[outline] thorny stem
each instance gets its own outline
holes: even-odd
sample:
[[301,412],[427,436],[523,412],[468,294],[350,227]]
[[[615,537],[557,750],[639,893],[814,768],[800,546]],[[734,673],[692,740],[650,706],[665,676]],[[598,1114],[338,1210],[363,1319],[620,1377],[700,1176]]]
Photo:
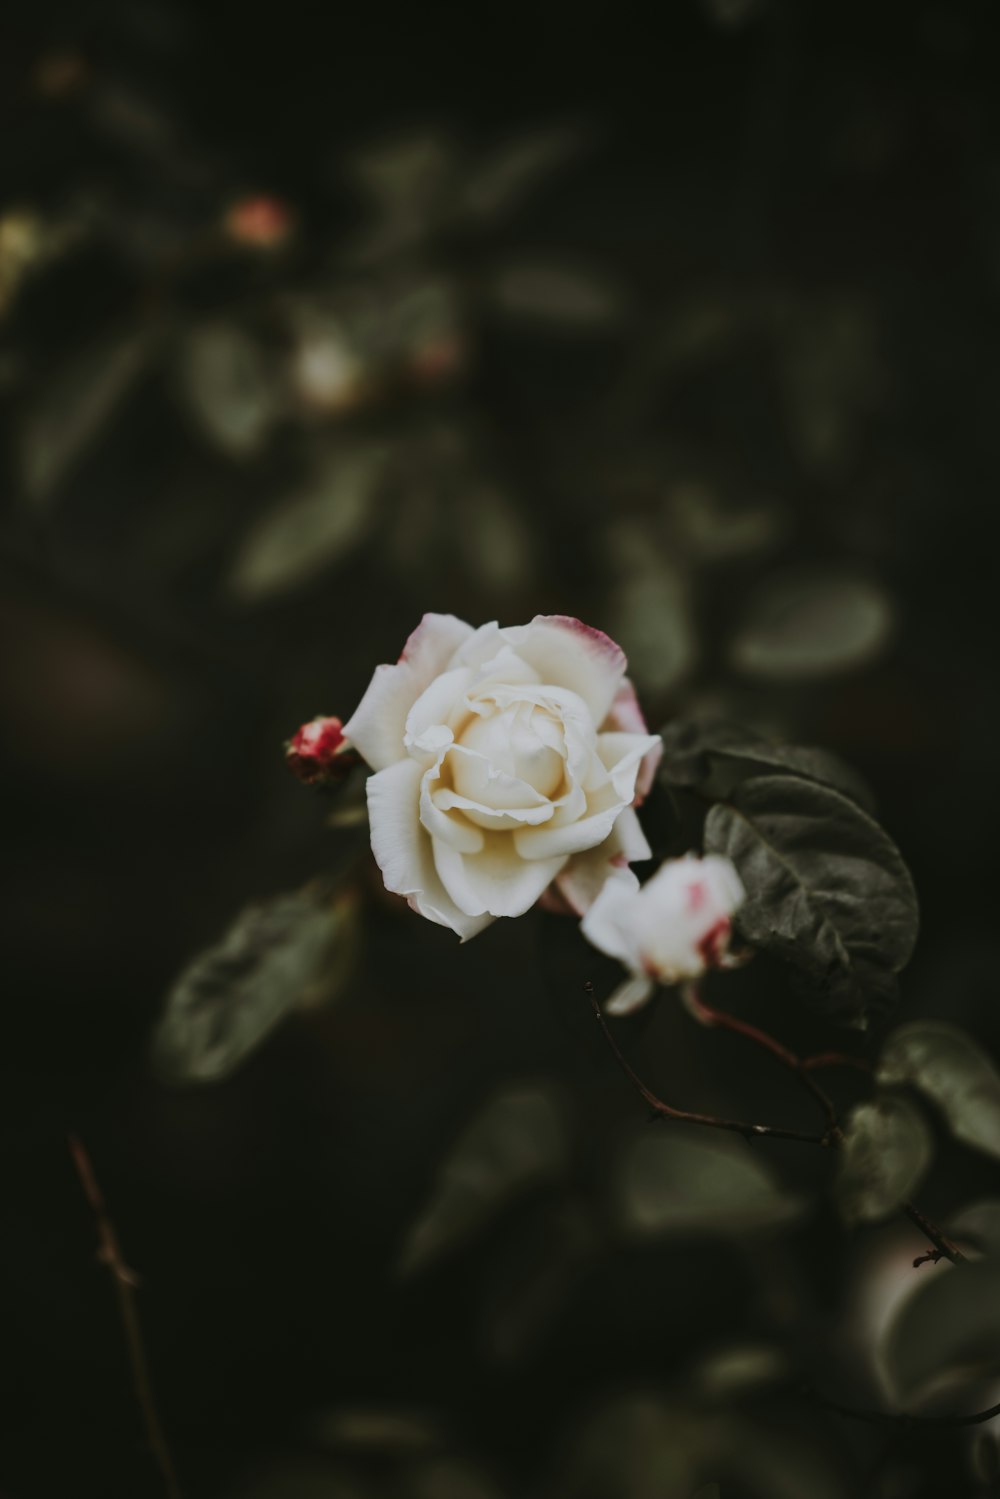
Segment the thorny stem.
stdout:
[[[803,1059],[772,1036],[749,1023],[704,1004],[693,985],[687,985],[682,996],[690,1013],[702,1024],[728,1029],[742,1035],[772,1054],[797,1076],[823,1109],[829,1125],[825,1134],[821,1136],[675,1109],[659,1098],[644,1084],[626,1060],[609,1029],[590,981],[583,986],[590,998],[595,1018],[620,1067],[657,1116],[700,1124],[752,1136],[788,1139],[828,1147],[839,1146],[844,1139],[831,1098],[808,1074],[823,1067],[847,1065],[870,1071],[867,1062],[841,1053],[826,1053]],[[1000,1403],[981,1412],[960,1416],[927,1416],[902,1412],[887,1412],[847,1406],[810,1389],[807,1393],[820,1404],[840,1415],[872,1423],[918,1426],[961,1427],[984,1423],[1000,1414]],[[955,1263],[966,1260],[963,1252],[911,1202],[905,1202],[902,1210],[934,1246],[932,1251],[914,1259],[914,1266],[946,1258]]]
[[158,1414],[135,1299],[136,1277],[123,1260],[116,1233],[87,1152],[79,1137],[69,1134],[68,1145],[75,1168],[95,1220],[99,1243],[98,1257],[108,1268],[115,1283],[136,1396],[144,1421],[148,1443],[160,1470],[167,1499],[180,1499],[180,1490],[171,1455]]
[[638,1077],[624,1057],[607,1025],[592,986],[588,983],[585,987],[590,996],[595,1017],[602,1032],[619,1065],[647,1104],[660,1116],[738,1133],[746,1136],[778,1138],[822,1146],[833,1143],[827,1137],[751,1122],[728,1119],[674,1108],[656,1096]]
[[811,1389],[804,1393],[824,1407],[843,1416],[869,1423],[942,1428],[951,1427],[965,1427],[984,1423],[1000,1415],[1000,1403],[981,1411],[964,1415],[926,1415],[904,1412],[888,1412],[852,1406],[837,1402]]

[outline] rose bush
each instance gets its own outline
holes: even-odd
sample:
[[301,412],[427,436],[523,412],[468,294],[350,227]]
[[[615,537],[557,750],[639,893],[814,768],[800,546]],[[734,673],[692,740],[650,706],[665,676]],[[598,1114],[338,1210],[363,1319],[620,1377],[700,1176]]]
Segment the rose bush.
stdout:
[[729,956],[730,917],[746,896],[733,862],[723,856],[691,857],[667,861],[641,889],[612,882],[603,888],[584,917],[581,930],[591,943],[627,967],[633,976],[615,992],[605,1007],[609,1014],[626,1014],[647,1002],[657,984],[671,984],[700,977],[710,967],[730,966],[734,960]]
[[344,728],[345,738],[376,772],[367,782],[372,848],[388,889],[405,896],[413,910],[469,939],[497,917],[522,915],[553,884],[578,915],[588,908],[608,878],[637,888],[628,863],[651,856],[633,806],[649,790],[660,748],[659,736],[648,733],[619,647],[603,633],[564,616],[540,616],[520,628],[474,627],[450,615],[427,614],[409,639],[397,665],[378,667],[362,701]]

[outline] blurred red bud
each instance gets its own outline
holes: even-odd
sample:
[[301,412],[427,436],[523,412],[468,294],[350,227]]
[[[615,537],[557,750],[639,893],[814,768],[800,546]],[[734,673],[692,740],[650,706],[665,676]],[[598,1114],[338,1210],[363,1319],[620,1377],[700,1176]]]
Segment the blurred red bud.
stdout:
[[357,755],[344,740],[342,721],[336,717],[317,717],[301,727],[286,745],[286,762],[294,775],[305,784],[316,784],[341,779],[357,761]]
[[279,198],[263,194],[243,198],[230,205],[224,217],[224,230],[230,238],[246,248],[268,250],[286,243],[294,231],[295,219],[291,208]]

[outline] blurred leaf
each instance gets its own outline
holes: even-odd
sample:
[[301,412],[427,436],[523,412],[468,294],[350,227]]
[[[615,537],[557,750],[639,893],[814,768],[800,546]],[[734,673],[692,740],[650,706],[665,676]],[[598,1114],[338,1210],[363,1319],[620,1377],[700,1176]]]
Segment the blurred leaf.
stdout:
[[23,415],[20,438],[20,468],[26,492],[33,499],[42,501],[107,429],[115,414],[147,366],[154,342],[150,332],[129,330],[113,336],[74,355],[46,379],[37,397]]
[[408,1472],[402,1489],[394,1487],[393,1495],[399,1495],[399,1499],[502,1499],[501,1491],[490,1476],[466,1461],[450,1456],[435,1458],[413,1466]]
[[229,323],[206,324],[188,334],[177,350],[177,376],[181,398],[208,440],[234,458],[243,459],[260,451],[279,413],[280,395],[273,360],[269,360],[255,339],[242,329]]
[[803,1203],[779,1185],[764,1162],[742,1143],[734,1139],[689,1137],[663,1130],[642,1134],[631,1143],[622,1161],[616,1184],[619,1218],[626,1231],[639,1236],[668,1237],[703,1234],[744,1236],[785,1226],[801,1215]]
[[888,1005],[896,994],[896,977],[911,956],[918,928],[917,897],[908,871],[889,835],[856,804],[830,787],[786,775],[754,777],[736,787],[729,801],[712,806],[705,825],[705,850],[732,858],[748,894],[736,917],[737,928],[749,943],[787,961],[822,1008],[854,1023],[864,1023],[870,1010]]
[[801,459],[811,470],[824,474],[840,471],[856,455],[862,423],[867,413],[877,406],[883,393],[884,373],[874,324],[866,306],[844,299],[825,305],[806,300],[782,325],[785,336],[782,371],[790,434]]
[[777,1348],[763,1343],[748,1343],[723,1348],[703,1360],[697,1369],[695,1382],[699,1390],[712,1400],[729,1403],[748,1394],[752,1394],[786,1380],[789,1374],[788,1358]]
[[774,575],[758,589],[730,647],[733,666],[749,676],[781,682],[800,681],[867,666],[885,651],[894,630],[894,609],[884,590],[872,580],[849,572],[824,572],[795,569]]
[[586,137],[580,129],[572,127],[556,127],[526,134],[511,140],[478,162],[472,171],[461,201],[466,212],[476,218],[493,218],[515,211],[528,194],[579,153]]
[[720,720],[674,719],[661,730],[664,752],[659,775],[668,785],[688,787],[711,799],[726,799],[746,778],[779,770],[825,785],[852,799],[870,815],[874,809],[873,795],[861,777],[835,755],[823,749],[774,742],[740,725]]
[[959,1380],[969,1383],[1000,1375],[1000,1263],[991,1259],[975,1263],[937,1267],[903,1303],[895,1319],[889,1325],[880,1357],[894,1395],[902,1407],[910,1407],[934,1391]]
[[472,1239],[516,1198],[542,1183],[556,1179],[566,1168],[570,1150],[569,1132],[561,1099],[548,1084],[514,1086],[494,1096],[467,1127],[439,1168],[429,1200],[407,1234],[399,1260],[400,1273],[411,1276]]
[[455,531],[465,568],[486,587],[498,593],[529,586],[534,574],[534,537],[531,529],[506,494],[495,486],[485,483],[464,492],[458,503],[458,522]]
[[987,1199],[966,1206],[950,1218],[947,1225],[947,1234],[962,1245],[969,1244],[976,1250],[990,1256],[1000,1256],[1000,1199]]
[[894,1031],[886,1041],[878,1064],[877,1079],[885,1085],[912,1085],[939,1107],[952,1133],[961,1142],[1000,1159],[1000,1073],[989,1056],[970,1035],[944,1021],[914,1021]]
[[583,1426],[559,1493],[567,1499],[689,1499],[704,1475],[702,1469],[707,1455],[719,1442],[719,1425],[690,1407],[675,1404],[662,1396],[637,1394],[618,1398],[593,1414]]
[[378,493],[389,451],[379,443],[335,447],[321,455],[309,479],[256,521],[243,541],[232,566],[227,583],[228,591],[239,600],[253,602],[279,595],[309,581],[349,556],[361,543],[375,517]]
[[200,1083],[217,1081],[233,1073],[292,1010],[330,999],[344,982],[351,959],[356,912],[353,897],[348,891],[336,898],[308,889],[247,907],[216,946],[199,955],[180,976],[170,992],[164,1014],[153,1037],[153,1063],[160,1076],[170,1083]]
[[601,539],[617,580],[608,603],[608,629],[626,652],[630,665],[630,676],[649,693],[663,693],[676,685],[693,667],[697,652],[688,584],[681,573],[650,538],[648,527],[634,520],[619,520],[608,528]]
[[910,1197],[929,1167],[933,1152],[933,1141],[929,1128],[918,1110],[903,1097],[884,1095],[858,1105],[851,1111],[845,1126],[843,1147],[840,1153],[836,1193],[843,1216],[851,1224],[876,1221],[894,1212]]
[[332,1409],[310,1423],[309,1432],[311,1439],[327,1450],[349,1453],[374,1453],[382,1455],[405,1456],[436,1450],[445,1445],[445,1436],[438,1424],[425,1413],[403,1409],[349,1406]]
[[285,1459],[257,1462],[253,1472],[242,1477],[236,1486],[226,1489],[226,1499],[369,1499],[370,1489],[359,1487],[352,1475],[349,1479],[335,1467],[320,1458],[305,1456],[290,1456]]
[[708,563],[727,562],[739,558],[750,558],[772,549],[787,529],[787,519],[780,507],[772,502],[758,501],[737,506],[722,504],[712,486],[693,480],[686,480],[672,485],[669,496],[671,515],[685,545],[700,561]]
[[483,1338],[489,1352],[498,1363],[510,1364],[531,1355],[553,1322],[579,1288],[599,1246],[594,1224],[583,1206],[575,1202],[543,1203],[513,1246],[507,1245],[488,1295],[483,1315]]
[[363,262],[411,250],[442,222],[455,195],[459,160],[455,144],[445,135],[435,131],[400,134],[356,153],[349,165],[351,173],[370,199],[375,211],[375,221],[349,249],[349,258]]
[[623,314],[623,303],[619,291],[605,280],[573,268],[548,264],[524,262],[506,266],[496,273],[487,290],[490,298],[501,312],[513,317],[581,329],[603,329],[620,322]]

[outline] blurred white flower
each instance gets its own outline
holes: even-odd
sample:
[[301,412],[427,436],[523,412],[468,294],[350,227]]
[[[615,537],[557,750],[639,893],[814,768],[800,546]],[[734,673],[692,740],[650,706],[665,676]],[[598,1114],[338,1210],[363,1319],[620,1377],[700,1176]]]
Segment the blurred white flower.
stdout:
[[608,879],[638,889],[628,864],[651,855],[632,805],[649,790],[661,741],[646,731],[620,648],[601,632],[565,616],[537,616],[529,625],[500,629],[495,622],[476,629],[453,616],[428,614],[410,637],[396,666],[380,666],[344,734],[376,772],[367,783],[372,846],[387,888],[406,897],[413,910],[469,939],[496,918],[526,912],[553,882],[576,913],[582,913]]
[[624,1015],[646,1003],[657,984],[672,984],[701,977],[708,968],[733,965],[728,948],[732,915],[746,895],[733,863],[722,856],[689,857],[666,862],[641,889],[629,888],[618,882],[607,882],[584,917],[581,931],[594,946],[623,963],[633,976],[615,992],[605,1007],[608,1013]]

